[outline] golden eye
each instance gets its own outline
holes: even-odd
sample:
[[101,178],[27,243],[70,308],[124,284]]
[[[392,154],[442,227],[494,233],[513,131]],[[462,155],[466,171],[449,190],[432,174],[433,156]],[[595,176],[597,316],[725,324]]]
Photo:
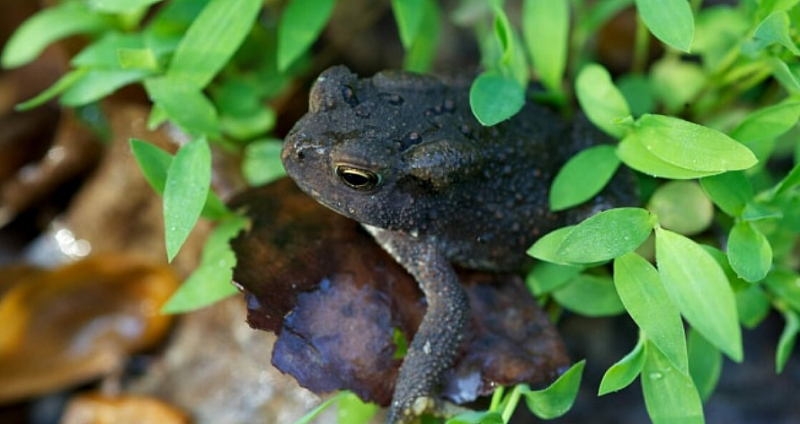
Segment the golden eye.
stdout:
[[382,176],[371,171],[341,165],[336,167],[336,174],[343,183],[349,187],[361,191],[365,191],[373,189],[379,185],[382,181]]

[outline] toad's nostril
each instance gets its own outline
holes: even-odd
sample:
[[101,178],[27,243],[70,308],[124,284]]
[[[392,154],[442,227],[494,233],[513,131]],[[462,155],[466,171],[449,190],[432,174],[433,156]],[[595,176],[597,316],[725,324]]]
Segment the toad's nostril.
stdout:
[[303,151],[301,150],[299,151],[298,151],[296,155],[299,161],[305,159],[305,155]]

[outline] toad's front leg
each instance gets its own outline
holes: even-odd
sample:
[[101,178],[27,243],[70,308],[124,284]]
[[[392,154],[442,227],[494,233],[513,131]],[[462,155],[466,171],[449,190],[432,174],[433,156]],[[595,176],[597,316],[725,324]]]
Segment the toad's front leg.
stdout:
[[427,310],[401,366],[387,420],[387,424],[398,424],[413,423],[423,412],[435,412],[442,407],[436,396],[444,372],[452,366],[469,314],[469,303],[466,293],[449,261],[437,247],[434,239],[415,238],[409,235],[375,228],[367,227],[376,239],[417,281],[427,300]]

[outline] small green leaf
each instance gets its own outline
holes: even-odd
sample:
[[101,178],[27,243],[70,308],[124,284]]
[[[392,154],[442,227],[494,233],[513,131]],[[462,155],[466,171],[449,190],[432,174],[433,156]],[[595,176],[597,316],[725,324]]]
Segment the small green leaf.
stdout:
[[534,244],[527,252],[527,254],[538,259],[552,263],[569,265],[564,261],[558,256],[557,252],[560,246],[568,234],[573,230],[575,226],[566,226],[553,231],[538,239]]
[[634,132],[627,135],[620,143],[617,148],[617,154],[621,161],[631,168],[654,177],[674,179],[693,179],[703,177],[720,173],[721,172],[707,172],[691,170],[673,165],[661,159],[649,151],[642,142],[642,137],[638,134]]
[[502,49],[502,56],[500,60],[502,65],[507,65],[511,63],[513,53],[516,48],[515,43],[515,35],[511,24],[505,12],[502,7],[502,2],[495,2],[493,9],[495,17],[494,22],[494,29],[495,35]]
[[762,21],[756,29],[753,37],[759,41],[760,49],[772,44],[777,43],[782,45],[795,55],[800,57],[800,50],[791,38],[790,31],[791,24],[789,14],[784,11],[775,11]]
[[97,40],[83,48],[70,62],[73,67],[79,68],[83,67],[110,70],[122,70],[119,60],[119,51],[123,49],[145,49],[145,42],[142,34],[124,34],[112,31],[104,34]]
[[293,424],[309,424],[319,415],[327,409],[332,405],[337,402],[341,399],[349,395],[349,392],[343,391],[339,391],[335,396],[331,397],[326,400],[302,417]]
[[535,415],[543,419],[552,419],[563,415],[571,408],[577,395],[582,375],[585,365],[585,359],[574,365],[557,379],[553,384],[542,390],[532,390],[528,389],[520,392],[525,396],[528,407]]
[[615,289],[611,278],[597,275],[581,274],[572,279],[566,285],[551,293],[556,301],[567,309],[585,316],[594,317],[618,315],[625,310]]
[[749,222],[745,221],[740,221],[735,224],[731,230],[728,241],[728,256],[731,266],[738,276],[749,282],[756,282],[762,280],[767,274],[771,267],[773,258],[772,249],[769,242],[764,235]]
[[568,0],[525,0],[523,7],[522,18],[523,36],[534,66],[544,86],[550,91],[557,94],[563,93],[562,82],[567,61],[567,54],[569,39],[570,10]]
[[793,271],[787,269],[779,268],[769,273],[765,281],[767,288],[778,297],[796,311],[800,312],[800,275]]
[[50,44],[65,37],[77,34],[94,33],[110,28],[112,22],[105,17],[92,12],[83,1],[64,1],[52,7],[45,9],[34,15],[23,23],[12,35],[5,46],[0,62],[4,68],[12,68],[22,66],[32,61]]
[[285,175],[286,174],[281,161],[280,156],[282,148],[282,141],[277,139],[263,139],[248,144],[244,151],[244,155],[242,165],[242,171],[245,178],[250,186],[256,186],[266,184]]
[[690,5],[686,0],[636,0],[637,11],[644,22],[656,38],[673,47],[686,53],[690,52],[691,47],[694,36],[694,19]]
[[404,59],[404,69],[414,72],[418,72],[423,73],[428,71],[435,56],[437,51],[437,43],[439,36],[440,17],[441,13],[438,4],[435,0],[423,0],[423,7],[424,10],[421,24],[417,36],[411,46],[407,48],[406,55]]
[[796,312],[792,311],[785,311],[783,314],[785,322],[785,326],[781,334],[776,352],[776,372],[781,374],[793,350],[796,342],[797,336],[800,331],[800,318]]
[[424,0],[392,0],[391,4],[397,24],[403,46],[408,50],[411,47],[417,36],[424,16]]
[[88,69],[81,68],[69,72],[62,76],[58,81],[41,93],[34,97],[17,105],[15,109],[19,111],[29,110],[42,104],[54,98],[84,78],[88,71]]
[[556,254],[561,261],[569,263],[594,263],[612,259],[634,250],[640,246],[651,233],[654,223],[654,218],[647,210],[638,208],[617,208],[601,212],[587,219],[573,228],[560,244]]
[[151,48],[122,48],[117,51],[117,55],[120,67],[125,70],[138,70],[157,71],[159,68],[158,62],[155,54]]
[[733,170],[746,169],[756,164],[757,160],[751,151],[741,144],[721,132],[674,117],[646,114],[639,119],[634,127],[634,131],[639,137],[640,142],[652,153],[663,161],[682,168],[704,172],[716,172]]
[[645,357],[644,350],[645,338],[640,338],[634,348],[624,357],[619,361],[610,367],[605,373],[601,381],[598,392],[598,396],[602,396],[609,393],[616,392],[625,388],[631,384],[640,373],[643,368]]
[[339,399],[337,406],[337,422],[351,424],[365,424],[369,423],[379,410],[378,405],[362,401],[358,396],[351,392],[347,392],[347,394]]
[[537,297],[551,292],[561,287],[582,271],[581,267],[566,265],[562,265],[549,262],[539,262],[526,277],[526,285]]
[[621,300],[629,314],[639,327],[646,338],[652,343],[657,346],[674,367],[683,372],[688,372],[688,363],[684,327],[678,310],[671,301],[658,273],[652,265],[636,253],[629,253],[614,260],[614,282]]
[[677,56],[669,55],[651,65],[649,74],[650,84],[657,98],[664,106],[665,111],[669,114],[680,114],[688,104],[694,104],[698,95],[709,86],[707,73],[703,69],[700,64],[683,60]]
[[760,285],[747,285],[747,286],[735,292],[738,313],[740,321],[746,328],[753,329],[763,321],[771,310],[771,306],[769,298]]
[[697,183],[692,181],[670,181],[658,187],[650,199],[647,208],[658,217],[660,223],[663,227],[677,232],[684,235],[692,235],[701,233],[711,225],[714,217],[714,209],[711,202]]
[[[250,31],[262,5],[263,0],[237,0],[236,7],[231,7],[230,0],[211,0],[193,22],[181,40],[169,65],[166,76],[172,81],[179,81],[183,84],[199,89],[205,87],[230,59]],[[319,0],[319,4],[325,3]]]
[[773,75],[787,91],[793,94],[800,94],[800,81],[798,78],[785,62],[776,57],[771,57],[767,59]]
[[219,132],[219,120],[214,106],[198,87],[187,81],[163,77],[158,77],[145,80],[145,86],[150,97],[161,109],[169,119],[189,133],[196,135],[216,136]]
[[166,183],[168,171],[173,159],[172,155],[150,143],[139,139],[130,139],[130,146],[133,154],[145,178],[153,189],[159,194],[163,194]]
[[713,392],[718,382],[722,367],[722,356],[719,350],[705,339],[698,331],[692,329],[689,333],[688,345],[689,367],[690,374],[696,386],[700,396],[703,401],[707,400]]
[[647,113],[652,113],[656,107],[656,101],[653,90],[646,76],[638,74],[627,74],[616,80],[616,85],[628,104],[632,115],[637,116]]
[[518,112],[525,103],[525,89],[513,79],[506,77],[495,71],[487,71],[478,76],[474,81],[470,89],[470,105],[476,118],[485,126],[491,126],[508,119]]
[[615,125],[615,121],[631,115],[627,102],[621,92],[615,87],[607,70],[598,64],[588,64],[582,68],[575,82],[576,94],[582,109],[593,124],[615,138],[622,138],[628,130],[624,126]]
[[231,283],[233,270],[236,264],[236,257],[228,241],[236,236],[248,223],[244,217],[234,216],[219,223],[209,237],[204,246],[199,265],[162,308],[162,313],[172,314],[192,311],[209,305],[237,293],[236,287]]
[[615,145],[600,145],[585,149],[573,157],[560,169],[553,182],[549,197],[551,210],[558,211],[580,204],[590,199],[600,192],[611,179],[619,166],[620,162],[616,155]]
[[766,139],[773,139],[782,135],[795,126],[800,118],[800,101],[795,100],[791,100],[757,109],[746,116],[730,134],[731,137],[745,144],[760,141]]
[[278,43],[277,56],[278,68],[281,72],[286,70],[311,46],[327,23],[334,8],[335,0],[292,0],[286,5],[278,27]]
[[163,0],[88,0],[89,8],[106,13],[128,13],[133,12],[159,2]]
[[699,245],[693,241],[676,233],[657,227],[656,232],[656,256],[660,275],[667,293],[689,323],[711,342],[736,362],[740,362],[743,356],[741,334],[733,292],[722,269],[712,256]]
[[713,176],[707,177],[700,180],[701,185],[711,199],[723,212],[732,217],[740,217],[746,206],[753,199],[753,189],[749,180],[742,171],[732,171]]
[[645,348],[646,358],[641,377],[641,381],[646,407],[653,424],[704,424],[702,402],[692,379],[685,373],[675,368],[672,364],[655,345],[648,343]]
[[779,197],[799,186],[800,186],[800,163],[797,163],[792,169],[774,188],[770,193],[770,198]]
[[460,414],[447,420],[444,424],[504,424],[503,418],[501,414],[497,412],[487,411],[473,411]]
[[81,106],[101,99],[111,94],[120,88],[135,82],[140,81],[152,74],[152,71],[140,70],[113,70],[89,69],[84,76],[76,81],[63,92],[61,98],[61,103],[68,106]]
[[169,262],[173,259],[185,241],[200,216],[208,194],[211,180],[211,153],[206,139],[200,138],[186,144],[180,148],[173,159],[168,172],[165,185],[163,206],[164,211],[166,246]]

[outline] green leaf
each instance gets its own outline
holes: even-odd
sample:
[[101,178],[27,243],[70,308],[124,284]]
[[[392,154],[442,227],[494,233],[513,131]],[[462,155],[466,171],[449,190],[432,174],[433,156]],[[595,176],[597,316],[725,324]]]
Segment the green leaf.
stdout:
[[85,76],[88,71],[87,69],[77,69],[67,73],[61,77],[58,81],[41,93],[34,97],[17,105],[15,109],[19,111],[23,111],[28,110],[43,104],[48,101],[54,98],[75,84]]
[[163,202],[165,226],[166,248],[170,263],[185,241],[200,216],[208,194],[211,180],[211,154],[208,144],[205,139],[199,138],[182,146],[175,155],[169,168],[165,185]]
[[754,328],[764,320],[771,310],[770,300],[760,285],[748,285],[745,287],[735,292],[738,313],[740,321],[745,327],[750,329]]
[[785,326],[781,334],[776,352],[776,372],[781,374],[793,350],[796,342],[797,336],[800,331],[800,318],[796,312],[790,311],[785,311],[783,315],[785,320]]
[[344,397],[348,396],[349,392],[343,391],[339,391],[335,396],[331,397],[326,400],[302,417],[293,424],[309,424],[319,415],[327,409],[333,404],[337,402]]
[[745,144],[751,143],[767,139],[773,139],[782,135],[795,126],[800,118],[800,101],[795,100],[791,100],[757,109],[746,116],[730,134],[731,137]]
[[800,56],[800,50],[791,38],[790,31],[791,24],[789,14],[784,11],[775,11],[762,21],[756,29],[753,36],[759,43],[759,48],[763,48],[774,43],[778,43],[785,47],[796,56]]
[[779,268],[769,273],[765,281],[767,288],[795,311],[800,312],[800,275],[793,271],[787,269]]
[[145,178],[153,189],[159,194],[163,194],[166,183],[168,171],[173,159],[172,155],[150,143],[139,139],[131,139],[130,144],[131,150]]
[[585,149],[571,158],[560,170],[553,181],[549,197],[551,210],[558,211],[580,204],[590,199],[600,192],[611,179],[619,166],[620,162],[616,155],[616,147],[611,145],[600,145]]
[[694,35],[694,20],[689,2],[685,0],[636,0],[637,10],[641,18],[656,38],[676,49],[689,53]]
[[157,71],[159,68],[157,58],[153,50],[149,48],[122,48],[117,51],[117,55],[120,67],[125,70],[138,70]]
[[582,274],[572,279],[569,283],[555,291],[551,293],[556,301],[567,309],[585,316],[594,317],[618,315],[625,310],[615,289],[611,278],[606,276]]
[[674,179],[693,179],[721,173],[717,171],[713,172],[696,171],[676,166],[665,161],[650,152],[643,144],[641,135],[634,132],[627,135],[620,143],[617,148],[617,155],[621,161],[631,168],[654,177]]
[[252,142],[245,147],[242,165],[242,171],[245,178],[250,185],[254,186],[266,184],[285,175],[286,174],[281,161],[280,155],[282,148],[282,141],[277,139],[265,139]]
[[745,221],[740,221],[735,224],[731,230],[728,241],[728,256],[731,266],[738,276],[749,282],[756,282],[761,280],[766,276],[772,265],[773,254],[769,242],[764,235],[749,222]]
[[610,135],[616,138],[622,138],[628,130],[622,126],[616,125],[615,121],[631,115],[627,102],[621,92],[615,87],[607,70],[598,64],[588,64],[582,68],[577,77],[575,84],[576,94],[582,109],[592,123]]
[[700,180],[701,185],[710,198],[723,212],[732,217],[740,217],[746,206],[753,199],[753,189],[749,180],[742,171],[732,171],[713,176],[707,177]]
[[157,77],[145,80],[145,86],[150,97],[163,111],[169,119],[189,133],[195,135],[217,136],[219,132],[219,122],[216,110],[213,105],[197,86],[187,81],[163,77]]
[[684,235],[692,235],[701,233],[711,225],[714,217],[714,209],[711,202],[697,183],[688,181],[670,181],[658,187],[650,199],[647,208],[658,217],[659,222],[663,227],[677,232]]
[[525,102],[525,89],[513,79],[506,77],[495,71],[487,71],[478,76],[474,81],[470,89],[470,106],[476,118],[485,126],[491,126],[508,119],[518,112],[523,106]]
[[567,55],[569,40],[569,31],[570,15],[569,2],[565,0],[525,0],[523,7],[522,18],[523,36],[534,66],[544,86],[550,91],[560,95],[563,91],[562,82],[567,61]]
[[784,61],[776,57],[769,57],[767,60],[772,70],[772,74],[781,84],[787,91],[793,94],[800,94],[800,81],[794,73]]
[[618,79],[616,82],[618,89],[625,99],[633,116],[639,116],[646,113],[651,113],[656,107],[656,100],[651,85],[646,76],[637,74],[626,74]]
[[141,49],[145,48],[145,42],[142,34],[123,34],[115,31],[111,31],[104,34],[97,40],[83,48],[78,54],[74,56],[70,62],[74,67],[78,68],[83,67],[110,70],[122,70],[119,60],[118,52],[123,49]]
[[677,118],[667,116],[646,114],[639,119],[634,127],[634,131],[639,137],[640,142],[652,153],[662,160],[675,166],[691,170],[705,172],[716,172],[746,169],[758,163],[752,152],[743,145],[718,131]]
[[648,343],[645,349],[646,353],[646,359],[642,372],[641,381],[646,407],[653,424],[704,424],[702,403],[700,397],[691,377],[677,369],[673,365],[660,351],[655,345]]
[[424,10],[421,24],[417,36],[412,44],[407,50],[404,60],[404,68],[409,71],[422,73],[427,72],[430,67],[432,62],[436,55],[441,13],[436,1],[432,0],[423,0],[423,6]]
[[582,267],[567,265],[563,265],[547,262],[539,262],[526,277],[526,285],[537,297],[551,292],[561,287],[570,281],[582,271]]
[[334,9],[335,0],[292,0],[286,5],[278,27],[278,46],[277,53],[278,69],[285,72],[314,42],[328,21]]
[[687,351],[684,328],[679,311],[671,301],[658,273],[652,265],[636,253],[629,253],[614,260],[614,281],[620,298],[629,314],[639,327],[646,338],[658,348],[672,364],[675,368],[685,373],[689,370],[688,366]]
[[800,186],[800,162],[792,168],[792,169],[774,188],[769,194],[770,198],[780,197],[795,188]]
[[245,226],[248,222],[245,218],[237,216],[232,217],[219,223],[209,237],[204,246],[199,265],[162,308],[162,313],[174,314],[187,312],[204,307],[237,293],[236,287],[231,283],[233,270],[236,264],[236,257],[228,241],[236,236]]
[[691,376],[702,400],[707,400],[713,392],[718,382],[722,367],[722,356],[719,350],[705,339],[698,331],[690,330],[688,342],[689,370]]
[[129,13],[138,11],[138,10],[159,2],[163,0],[88,0],[89,7],[94,10],[106,13]]
[[601,212],[587,219],[573,228],[560,244],[556,253],[557,257],[562,261],[570,263],[594,263],[612,259],[634,250],[640,246],[647,238],[651,232],[654,225],[654,218],[647,210],[639,208],[617,208]]
[[645,338],[640,338],[633,350],[606,371],[601,381],[598,392],[599,397],[612,392],[616,392],[625,388],[631,384],[640,373],[643,368],[645,359],[644,350]]
[[362,401],[358,396],[351,392],[347,392],[347,394],[339,399],[337,407],[337,423],[360,424],[365,424],[369,423],[371,419],[379,410],[378,405]]
[[84,105],[101,99],[111,94],[120,88],[135,82],[140,81],[153,74],[151,71],[141,70],[112,70],[90,69],[82,77],[76,81],[63,92],[61,98],[61,102],[65,105],[74,107]]
[[[187,86],[194,86],[196,90],[205,87],[229,61],[251,29],[262,5],[263,0],[237,0],[235,7],[231,7],[230,0],[211,0],[193,22],[180,42],[169,65],[166,75],[172,81],[178,81]],[[322,5],[324,0],[316,3]]]
[[683,60],[677,56],[669,55],[653,64],[650,69],[649,76],[651,86],[658,99],[663,103],[665,111],[669,114],[680,114],[688,104],[696,102],[697,97],[709,84],[707,74],[699,64]]
[[515,35],[511,24],[505,12],[502,7],[502,2],[493,2],[493,9],[495,17],[494,22],[494,29],[495,35],[502,49],[502,56],[500,61],[502,65],[507,65],[511,63],[512,57],[516,47],[515,44]]
[[101,15],[93,13],[83,1],[65,1],[37,13],[23,23],[12,35],[5,46],[0,62],[4,68],[12,68],[22,66],[32,61],[50,44],[65,37],[78,34],[96,33],[110,28],[111,21]]
[[574,365],[557,379],[553,384],[542,390],[522,390],[521,394],[525,396],[528,407],[535,415],[543,419],[552,419],[563,415],[570,409],[576,398],[585,364],[585,359]]
[[560,246],[568,234],[573,230],[575,226],[566,226],[553,231],[538,239],[532,247],[527,252],[527,254],[538,259],[552,263],[569,265],[567,264],[569,263],[562,260],[557,253]]
[[504,424],[503,418],[501,414],[497,412],[487,411],[473,411],[460,414],[447,420],[444,424]]
[[424,15],[424,0],[392,0],[391,4],[400,35],[401,41],[403,45],[408,51],[417,37]]
[[693,241],[676,233],[656,227],[656,256],[660,275],[667,293],[689,323],[713,344],[719,348],[734,361],[740,362],[743,356],[741,335],[733,292],[723,271],[714,258],[699,245]]

